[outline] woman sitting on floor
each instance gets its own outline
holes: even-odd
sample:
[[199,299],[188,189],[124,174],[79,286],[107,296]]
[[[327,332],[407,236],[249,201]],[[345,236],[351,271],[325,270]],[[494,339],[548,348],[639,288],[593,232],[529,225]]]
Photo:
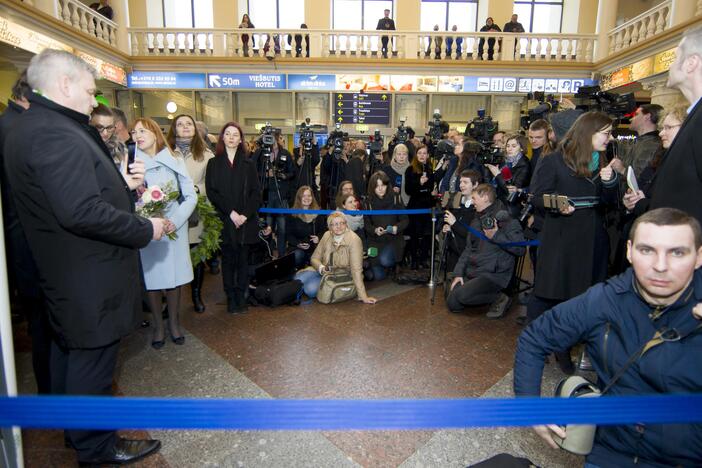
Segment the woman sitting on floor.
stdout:
[[363,281],[363,249],[361,239],[349,229],[345,214],[338,212],[332,212],[327,219],[328,230],[323,236],[313,254],[311,260],[311,267],[298,272],[295,277],[303,282],[305,294],[311,298],[315,298],[323,275],[333,269],[349,269],[357,290],[358,299],[367,304],[374,304],[376,299],[367,295]]
[[[286,239],[289,251],[294,251],[296,267],[301,268],[308,265],[313,251],[318,243],[321,236],[326,230],[325,216],[314,214],[294,214],[289,219],[286,228]],[[320,208],[315,198],[311,187],[306,185],[300,187],[297,191],[294,202],[293,209],[298,210],[319,210]]]

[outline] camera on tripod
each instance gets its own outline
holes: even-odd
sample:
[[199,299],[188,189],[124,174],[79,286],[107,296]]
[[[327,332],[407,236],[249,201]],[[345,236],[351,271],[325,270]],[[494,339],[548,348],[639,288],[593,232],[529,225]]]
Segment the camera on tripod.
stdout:
[[497,132],[499,125],[499,121],[493,121],[492,116],[485,116],[485,109],[478,109],[477,116],[471,121],[467,123],[464,135],[469,136],[486,146],[491,145],[493,136]]
[[372,155],[377,155],[382,153],[383,145],[383,137],[379,129],[376,129],[370,143],[370,151]]
[[445,139],[438,141],[434,148],[434,156],[438,161],[436,168],[441,167],[445,161],[450,160],[455,157],[456,157],[454,153],[455,145],[451,140]]
[[402,117],[404,118],[400,118],[400,124],[397,128],[397,131],[393,138],[395,144],[405,144],[409,139],[409,131],[405,125],[406,117]]
[[336,123],[333,131],[329,133],[328,140],[328,145],[334,158],[338,160],[342,157],[344,149],[344,142],[348,140],[348,133],[341,131],[341,123]]
[[306,119],[306,121],[301,123],[299,127],[299,135],[300,146],[303,152],[308,153],[312,151],[313,144],[314,140],[314,133],[312,127],[308,125],[309,119]]
[[428,122],[429,129],[427,133],[430,139],[431,143],[435,145],[442,139],[443,135],[442,127],[441,122],[441,114],[439,109],[435,109],[432,120]]

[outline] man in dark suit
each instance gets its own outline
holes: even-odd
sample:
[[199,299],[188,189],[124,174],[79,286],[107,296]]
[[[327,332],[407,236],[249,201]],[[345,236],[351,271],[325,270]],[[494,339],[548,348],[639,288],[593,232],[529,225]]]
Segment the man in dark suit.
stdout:
[[663,207],[676,208],[687,212],[702,223],[702,147],[702,135],[699,130],[702,126],[702,112],[700,102],[702,95],[702,27],[699,26],[685,31],[676,51],[676,58],[669,70],[667,86],[671,88],[677,88],[691,104],[688,110],[688,116],[666,154],[652,182],[650,199],[646,199],[642,191],[635,193],[627,193],[624,197],[624,205],[638,215],[646,211]]
[[[31,60],[27,73],[27,81],[38,93],[29,95],[30,109],[18,117],[4,143],[5,167],[14,201],[39,273],[40,285],[46,298],[50,321],[54,334],[51,352],[51,384],[53,393],[72,395],[110,395],[120,339],[139,325],[139,281],[138,249],[163,235],[167,220],[136,217],[130,191],[143,182],[144,163],[130,164],[132,174],[120,173],[96,130],[89,125],[89,114],[96,105],[95,70],[69,52],[47,49]],[[122,464],[137,460],[155,452],[161,446],[158,440],[130,440],[119,438],[115,431],[75,430],[65,430],[66,441],[76,450],[80,464]]]
[[510,21],[504,24],[503,32],[511,32],[524,33],[525,30],[522,24],[518,22],[518,14],[513,14]]
[[[377,25],[376,30],[396,30],[395,24],[393,19],[389,17],[390,15],[390,10],[385,8],[384,13],[384,17],[379,20]],[[388,48],[389,36],[382,36],[381,40],[382,46],[381,51],[384,58],[387,58],[388,52]]]

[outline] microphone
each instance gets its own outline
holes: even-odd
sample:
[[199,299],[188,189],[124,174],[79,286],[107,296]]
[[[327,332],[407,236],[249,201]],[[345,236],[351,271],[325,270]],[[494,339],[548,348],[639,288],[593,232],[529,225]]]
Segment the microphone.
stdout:
[[507,181],[511,180],[513,176],[511,169],[507,166],[505,166],[501,168],[501,174],[504,180]]

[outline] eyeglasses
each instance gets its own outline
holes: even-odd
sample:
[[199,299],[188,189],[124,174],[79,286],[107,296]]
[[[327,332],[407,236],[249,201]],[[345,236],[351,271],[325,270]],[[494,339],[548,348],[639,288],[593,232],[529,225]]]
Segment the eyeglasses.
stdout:
[[669,131],[675,128],[681,127],[682,124],[679,124],[675,125],[663,125],[662,127],[662,131]]
[[115,126],[113,125],[107,126],[95,125],[96,130],[100,133],[107,131],[108,132],[112,132],[115,130]]

